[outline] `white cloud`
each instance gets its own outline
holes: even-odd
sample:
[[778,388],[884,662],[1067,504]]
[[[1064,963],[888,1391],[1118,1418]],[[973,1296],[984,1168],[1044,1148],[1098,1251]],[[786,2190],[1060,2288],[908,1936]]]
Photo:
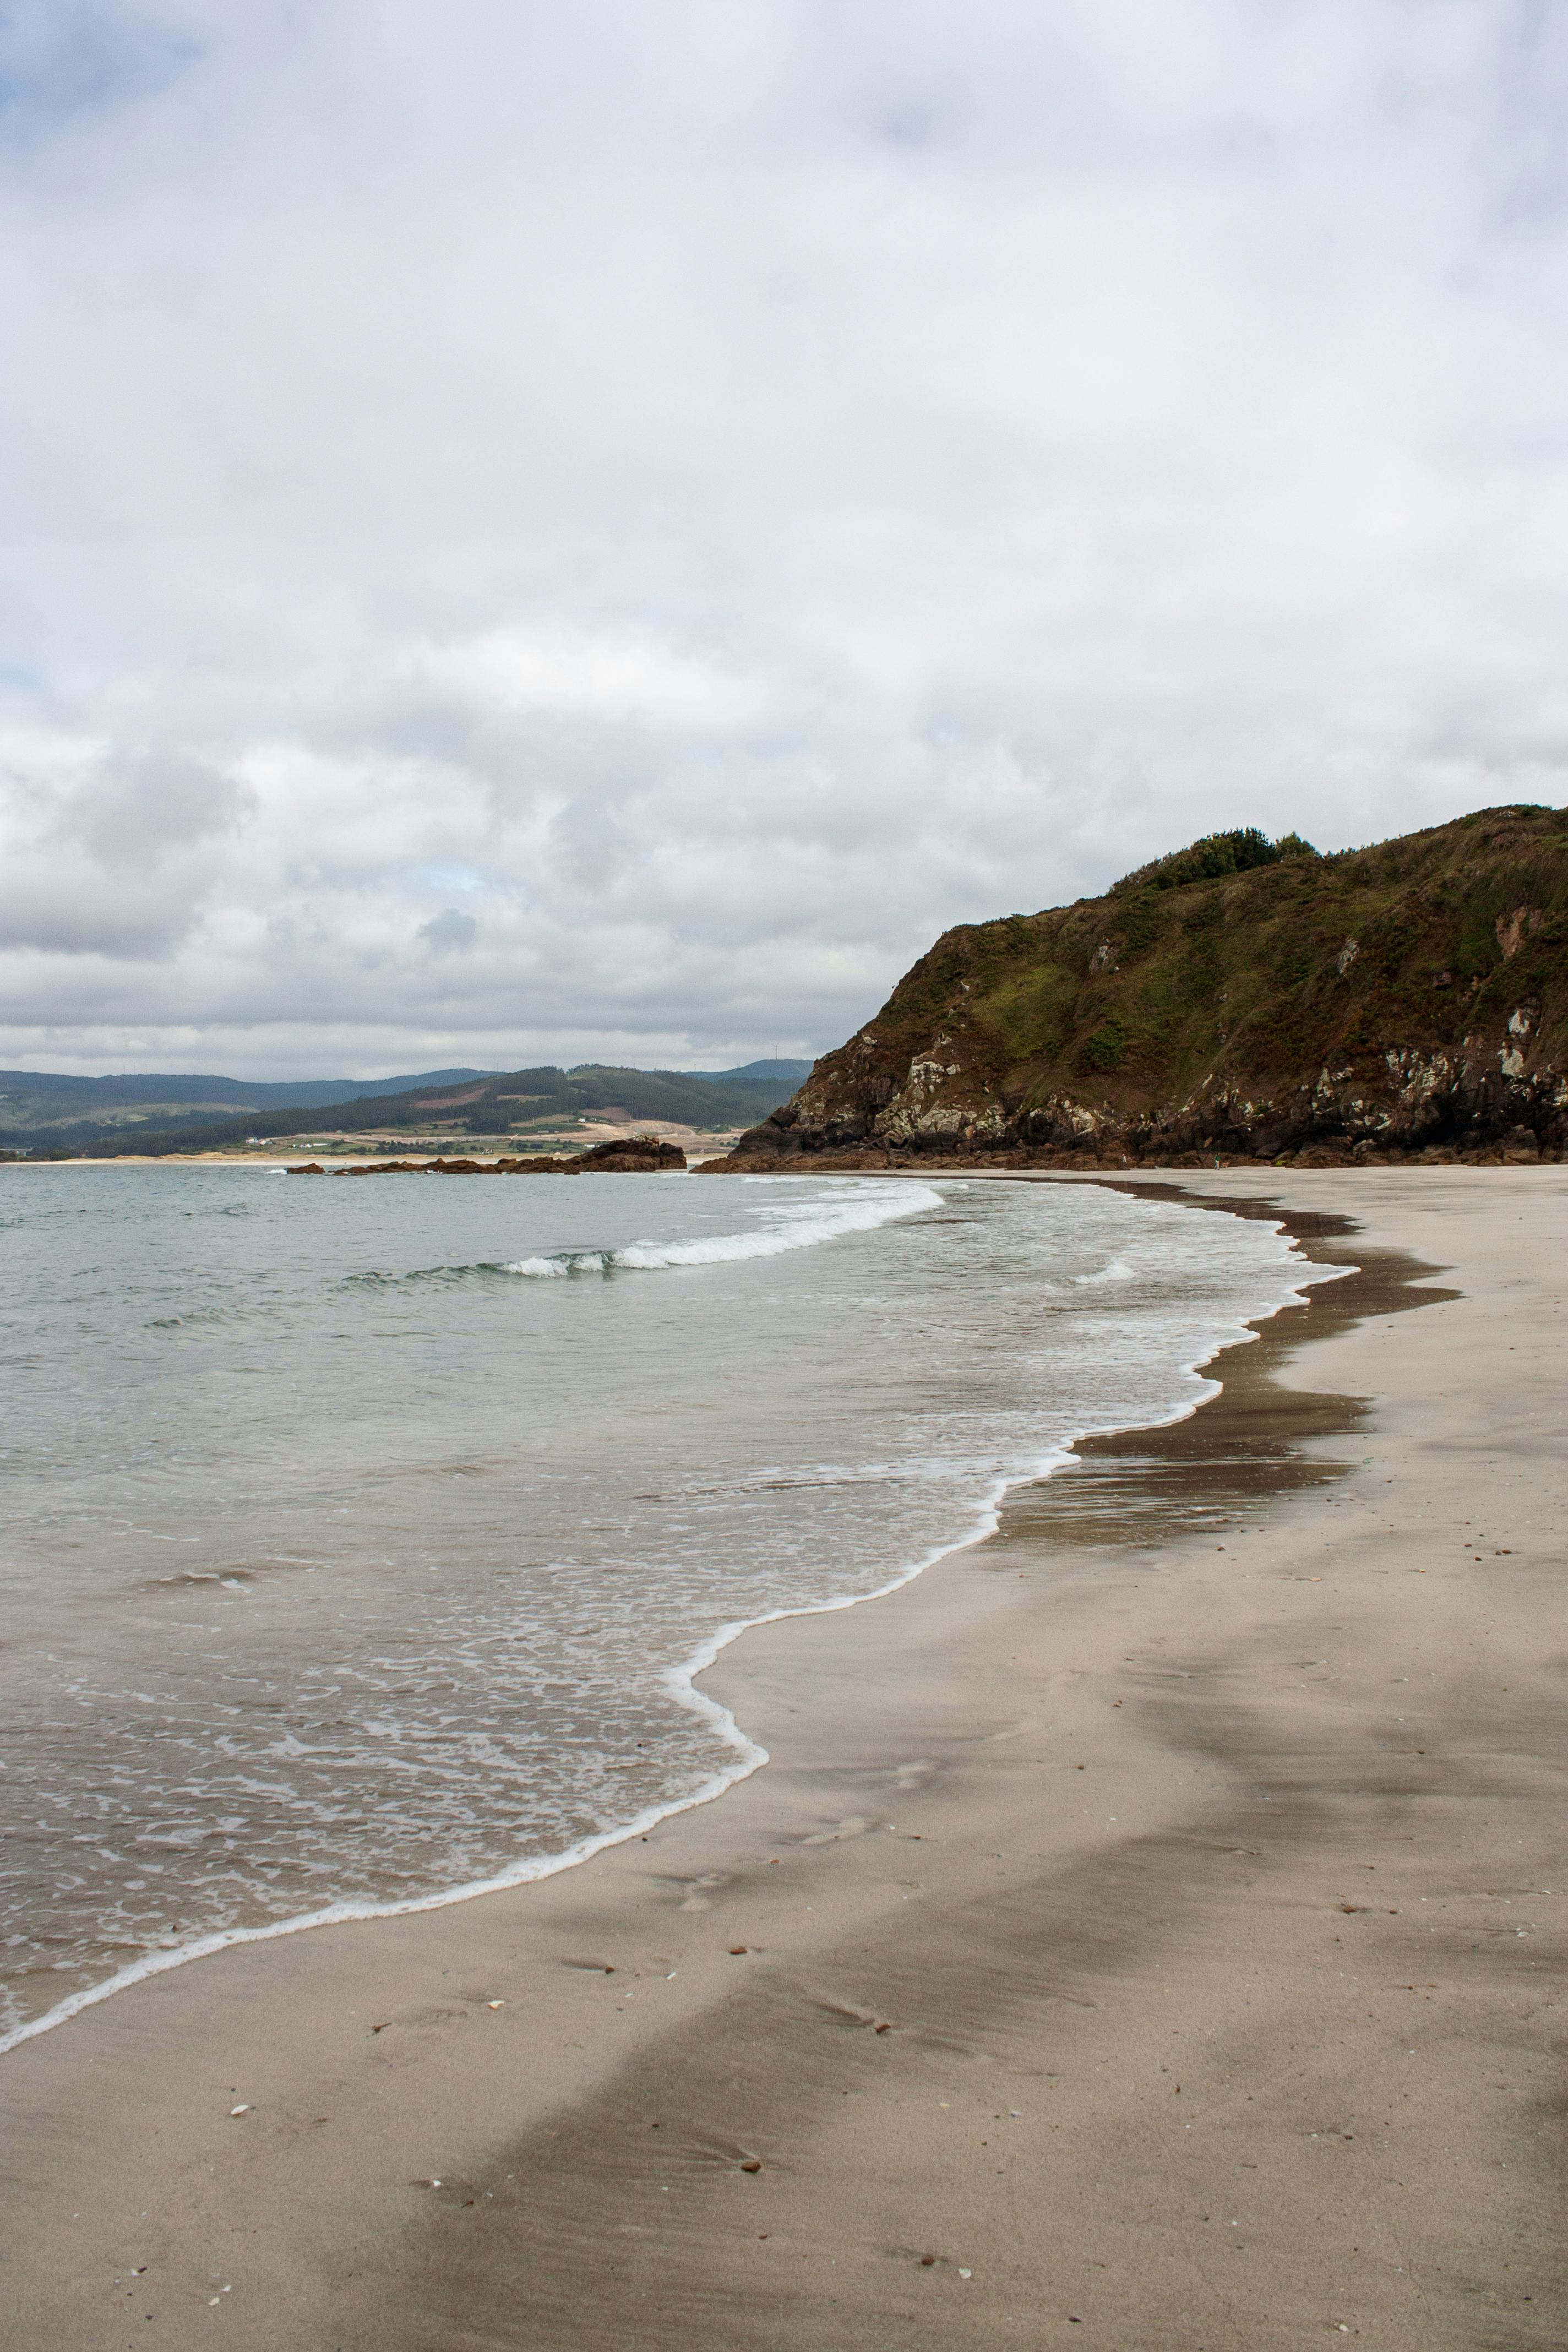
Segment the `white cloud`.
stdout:
[[31,1],[0,30],[0,300],[12,329],[0,391],[0,1060],[332,1071],[551,1057],[712,1060],[837,1043],[943,924],[1074,895],[1214,824],[1256,821],[1338,845],[1514,796],[1563,801],[1568,718],[1559,646],[1565,532],[1563,21],[1501,0],[1108,0],[1103,8],[942,0],[684,0],[564,12],[395,0]]

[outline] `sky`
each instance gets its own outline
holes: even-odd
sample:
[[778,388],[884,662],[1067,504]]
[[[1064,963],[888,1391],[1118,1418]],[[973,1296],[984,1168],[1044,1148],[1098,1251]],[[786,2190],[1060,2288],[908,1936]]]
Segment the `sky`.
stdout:
[[274,1077],[595,1060],[712,1067],[841,1043],[947,925],[1068,901],[1211,829],[1248,823],[1342,848],[1508,801],[1567,802],[1568,10],[1517,0],[0,0],[0,1065],[89,1072],[154,1068]]

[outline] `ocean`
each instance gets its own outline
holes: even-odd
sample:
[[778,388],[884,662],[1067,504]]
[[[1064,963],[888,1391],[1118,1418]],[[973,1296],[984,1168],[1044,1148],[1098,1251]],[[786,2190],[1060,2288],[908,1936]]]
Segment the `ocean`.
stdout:
[[1276,1227],[1085,1186],[823,1177],[288,1178],[268,1166],[122,1166],[0,1170],[0,2048],[124,1982],[239,1936],[440,1902],[543,1874],[718,1790],[763,1757],[691,1677],[743,1625],[783,1612],[840,1606],[887,1589],[990,1528],[1007,1486],[1049,1475],[1077,1434],[1174,1419],[1212,1391],[1198,1366],[1299,1291],[1305,1267]]

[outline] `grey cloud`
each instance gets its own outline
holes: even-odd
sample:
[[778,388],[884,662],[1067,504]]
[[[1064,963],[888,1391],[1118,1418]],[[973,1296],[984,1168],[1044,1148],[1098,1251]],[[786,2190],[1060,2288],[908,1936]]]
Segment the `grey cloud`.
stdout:
[[249,786],[200,761],[174,755],[141,754],[107,763],[88,783],[61,802],[56,825],[57,835],[76,840],[98,862],[119,870],[153,866],[172,854],[236,831],[257,806],[257,795]]
[[193,933],[220,867],[214,843],[235,834],[256,801],[247,786],[193,760],[153,756],[40,758],[35,753],[0,774],[0,948],[115,961],[168,958]]
[[103,112],[159,92],[198,61],[201,51],[195,40],[157,21],[146,11],[114,5],[114,0],[11,0],[0,20],[0,136],[33,143],[57,134],[80,116]]
[[457,909],[447,908],[420,926],[417,936],[426,942],[434,953],[443,954],[471,950],[478,937],[479,926],[475,919]]
[[[171,954],[192,928],[195,914],[188,903],[169,893],[123,888],[100,874],[80,876],[68,868],[50,874],[8,875],[0,880],[0,956],[7,950],[28,950],[53,955],[124,960],[160,960]],[[26,1001],[32,991],[25,982],[6,991],[14,1013]]]
[[0,1020],[14,1060],[47,1035],[186,1064],[336,1067],[604,1055],[649,1060],[837,1043],[945,924],[1072,896],[1214,824],[1298,825],[1328,845],[1399,830],[1489,799],[1567,797],[1559,618],[1568,442],[1557,396],[1568,333],[1558,167],[1568,107],[1562,28],[1496,0],[1196,5],[871,0],[851,11],[616,0],[584,16],[475,0],[461,44],[428,11],[160,0],[163,63],[135,6],[11,11],[30,130],[0,152],[0,294],[20,357],[0,381]]

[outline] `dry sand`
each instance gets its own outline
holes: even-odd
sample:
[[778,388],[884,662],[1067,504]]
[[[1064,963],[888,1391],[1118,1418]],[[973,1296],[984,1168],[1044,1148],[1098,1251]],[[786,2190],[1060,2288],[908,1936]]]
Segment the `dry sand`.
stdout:
[[[0,2061],[7,2107],[3,2343],[22,2352],[226,2345],[278,2352],[622,2352],[1070,2346],[1248,2352],[1358,2338],[1386,2352],[1568,2344],[1560,2246],[1563,2085],[1563,1337],[1568,1282],[1568,1170],[1276,1173],[1267,1189],[1329,1255],[1364,1268],[1222,1361],[1225,1395],[1178,1431],[1086,1448],[1083,1468],[1019,1496],[1000,1534],[880,1602],[749,1633],[708,1678],[774,1759],[723,1799],[550,1882],[431,1914],[237,1948],[135,1988]],[[1216,1202],[1258,1193],[1258,1177],[1231,1171],[1172,1180]],[[1416,1310],[1398,1252],[1443,1271]]]

